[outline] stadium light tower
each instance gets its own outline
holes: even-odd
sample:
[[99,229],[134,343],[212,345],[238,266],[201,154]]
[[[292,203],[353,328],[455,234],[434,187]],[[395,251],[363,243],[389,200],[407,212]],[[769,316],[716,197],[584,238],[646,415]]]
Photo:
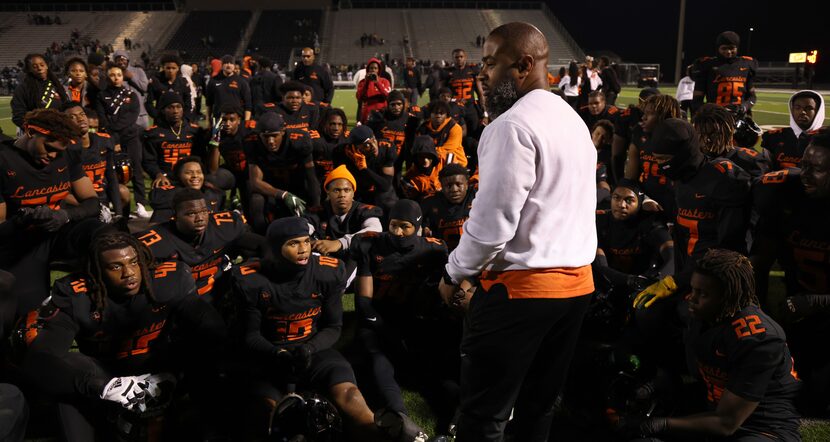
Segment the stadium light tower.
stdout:
[[680,0],[680,8],[678,30],[676,53],[676,57],[674,81],[675,84],[679,83],[681,76],[683,52],[683,43],[685,19],[686,0]]
[[751,55],[750,52],[752,39],[752,35],[754,30],[754,27],[750,27],[747,41],[747,46],[746,53],[747,55]]

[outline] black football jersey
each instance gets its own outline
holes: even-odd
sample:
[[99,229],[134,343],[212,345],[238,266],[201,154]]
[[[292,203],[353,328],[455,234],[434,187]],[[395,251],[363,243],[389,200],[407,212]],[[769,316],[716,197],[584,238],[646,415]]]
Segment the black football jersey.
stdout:
[[608,265],[613,269],[625,273],[639,275],[645,274],[653,265],[661,262],[660,247],[671,239],[667,226],[657,219],[655,215],[642,212],[638,213],[635,218],[624,221],[614,219],[610,210],[597,210],[596,220],[598,243],[598,248],[602,249],[608,261]]
[[724,157],[729,160],[749,174],[752,179],[756,179],[770,171],[772,166],[772,160],[769,151],[763,149],[759,152],[750,148],[737,147],[726,153]]
[[621,111],[616,119],[615,124],[614,135],[619,136],[626,140],[626,147],[632,139],[634,129],[638,127],[643,115],[642,110],[636,106],[628,106],[627,108]]
[[677,181],[675,189],[676,193],[677,215],[673,234],[675,245],[678,286],[687,287],[696,261],[703,256],[709,248],[723,248],[746,254],[746,236],[749,224],[750,188],[750,178],[748,174],[729,160],[719,158],[709,162],[704,162],[694,177],[686,181]]
[[718,57],[704,57],[697,60],[692,64],[691,77],[695,82],[695,91],[704,91],[707,102],[722,106],[743,104],[749,98],[748,94],[753,85],[753,81],[758,68],[758,62],[749,56],[740,56],[728,61]]
[[642,184],[642,188],[645,194],[656,201],[663,207],[664,211],[669,217],[673,217],[676,212],[675,195],[674,196],[675,187],[674,183],[663,174],[660,168],[652,149],[648,144],[649,134],[645,133],[641,127],[637,125],[632,132],[632,136],[631,143],[635,145],[639,151],[640,173],[639,180]]
[[229,137],[221,137],[218,148],[221,156],[224,162],[224,167],[231,171],[238,180],[241,179],[246,180],[248,176],[248,172],[247,168],[248,162],[245,151],[245,144],[256,142],[258,138],[257,134],[251,132],[240,124],[236,134]]
[[[120,368],[118,374],[143,374],[167,366],[165,359],[170,356],[169,347],[175,316],[187,309],[202,309],[190,306],[194,301],[198,302],[190,269],[183,263],[171,261],[159,263],[151,273],[151,284],[156,303],[143,293],[122,299],[108,299],[103,313],[96,310],[88,292],[90,281],[85,275],[73,274],[57,280],[52,289],[51,303],[71,319],[69,333],[73,333],[81,353]],[[55,321],[46,321],[44,329],[32,343],[32,349],[36,349],[37,342]]]
[[320,239],[333,240],[341,238],[348,234],[353,234],[363,229],[363,225],[365,221],[371,218],[383,219],[383,212],[379,207],[354,201],[352,207],[349,211],[342,219],[332,211],[330,203],[323,204],[323,210],[318,213],[307,212],[305,216],[308,220],[315,230],[314,239]]
[[[303,343],[313,339],[321,327],[320,321],[326,316],[325,308],[331,308],[332,304],[340,305],[347,278],[343,262],[335,258],[315,255],[311,255],[306,268],[302,272],[283,278],[271,277],[264,269],[264,263],[258,261],[233,268],[234,290],[239,301],[244,304],[247,313],[245,327],[248,335],[258,333],[271,345],[279,346]],[[338,321],[337,317],[328,321]],[[340,325],[336,322],[328,325]]]
[[23,152],[14,146],[14,141],[0,142],[0,203],[5,203],[7,217],[11,217],[22,207],[32,207],[47,205],[54,209],[58,209],[63,199],[67,197],[71,190],[71,183],[86,176],[82,166],[80,149],[69,148],[61,153],[45,167],[41,168],[34,166]]
[[621,113],[620,109],[613,105],[606,105],[605,109],[597,115],[592,115],[589,110],[587,104],[579,109],[578,113],[590,131],[596,123],[601,120],[607,120],[613,124],[616,124]]
[[[150,201],[154,210],[151,219],[151,223],[157,223],[166,221],[170,219],[176,214],[173,205],[173,199],[177,191],[182,188],[177,182],[170,185],[159,185],[151,189],[150,194]],[[204,196],[209,209],[212,211],[219,211],[223,206],[225,195],[225,191],[219,191],[203,186],[201,190]]]
[[790,168],[766,174],[753,185],[754,206],[760,214],[757,233],[779,243],[779,262],[784,269],[788,296],[808,293],[830,293],[830,228],[830,207],[825,200],[812,199],[805,194],[800,180],[801,170],[796,168]]
[[443,240],[450,252],[458,246],[463,230],[463,224],[468,219],[476,193],[476,189],[470,186],[464,199],[458,204],[451,204],[442,193],[438,193],[423,200],[421,203],[422,212],[424,217],[422,225],[430,229],[432,236]]
[[257,165],[262,172],[264,181],[279,189],[288,190],[304,199],[308,197],[306,190],[305,164],[313,161],[311,140],[308,131],[291,129],[286,131],[280,149],[275,153],[269,152],[258,138],[245,142],[245,155],[250,164]]
[[190,155],[195,155],[204,158],[206,151],[206,138],[205,131],[195,124],[184,121],[180,132],[176,133],[168,125],[154,125],[144,131],[143,140],[145,151],[145,157],[142,164],[151,176],[155,177],[159,172],[169,174],[180,159]]
[[283,104],[278,105],[274,110],[283,116],[285,123],[285,129],[288,130],[302,131],[307,132],[318,127],[319,121],[319,108],[305,103],[303,103],[298,111],[294,112],[290,112],[285,108]]
[[796,137],[792,127],[772,129],[764,132],[762,136],[761,146],[770,151],[772,162],[772,170],[778,170],[799,167],[804,152],[812,137],[817,131],[808,131],[802,132],[800,136]]
[[777,440],[798,441],[799,415],[793,403],[801,385],[793,366],[793,360],[787,345],[784,330],[758,307],[750,305],[722,323],[710,326],[695,320],[691,325],[687,342],[691,347],[695,356],[698,370],[707,388],[707,398],[713,410],[717,406],[725,390],[746,400],[760,403],[740,428],[753,432],[775,435]]
[[480,70],[477,65],[469,64],[461,68],[454,66],[450,67],[447,71],[447,85],[452,90],[454,99],[461,102],[469,101],[473,99],[473,95],[476,94],[475,87],[476,80]]
[[90,146],[84,149],[78,142],[77,146],[80,150],[81,154],[80,156],[84,172],[91,181],[96,192],[100,196],[104,194],[109,183],[107,179],[109,174],[108,171],[114,168],[114,146],[111,137],[106,134],[90,133]]
[[[355,199],[368,203],[374,203],[377,189],[373,183],[368,180],[360,179],[361,173],[352,160],[346,156],[345,150],[352,145],[344,143],[337,146],[333,153],[333,159],[335,168],[345,163],[350,173],[357,179],[357,188],[355,194]],[[397,158],[396,149],[392,144],[385,140],[378,140],[378,155],[367,157],[367,168],[379,174],[383,174],[382,169],[386,167],[394,167]]]
[[211,303],[213,299],[214,288],[223,286],[224,277],[231,266],[231,256],[235,257],[234,247],[236,239],[249,230],[243,215],[230,211],[211,214],[208,224],[198,245],[194,245],[176,232],[175,221],[168,221],[143,232],[135,233],[136,237],[149,247],[157,261],[178,260],[190,266],[199,297]]
[[401,151],[405,146],[407,139],[411,139],[419,124],[419,119],[413,115],[407,112],[403,112],[398,118],[393,118],[387,113],[383,111],[374,111],[370,116],[367,124],[374,132],[376,139],[384,139],[393,144],[396,149],[396,155],[400,156]]
[[411,249],[405,250],[398,249],[394,244],[392,235],[388,233],[364,232],[352,238],[350,252],[357,263],[357,276],[373,276],[373,303],[399,307],[412,307],[420,311],[426,301],[415,296],[427,279],[431,276],[440,275],[441,269],[447,261],[448,252],[446,244],[442,240],[435,238],[418,237]]

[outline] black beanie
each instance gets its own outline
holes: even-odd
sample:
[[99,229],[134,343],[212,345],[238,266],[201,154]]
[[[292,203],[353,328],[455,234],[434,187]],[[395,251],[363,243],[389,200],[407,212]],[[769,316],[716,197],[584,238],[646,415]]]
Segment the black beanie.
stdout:
[[290,239],[306,236],[309,236],[309,228],[308,221],[304,218],[293,216],[278,219],[272,222],[267,229],[266,236],[268,243],[274,251],[276,256],[280,256],[281,247]]
[[158,100],[157,105],[157,109],[161,110],[165,108],[171,104],[177,103],[183,105],[183,100],[181,96],[178,92],[170,91],[165,91]]
[[404,95],[401,91],[396,89],[397,90],[392,90],[389,94],[387,98],[387,103],[389,103],[393,101],[400,101],[404,103],[405,103]]
[[736,46],[736,47],[740,45],[740,38],[738,34],[732,31],[724,31],[717,36],[716,41],[716,47],[723,45],[732,45]]
[[225,55],[221,58],[221,62],[223,65],[226,64],[234,63],[235,61],[234,57],[231,55]]
[[684,119],[674,118],[669,118],[658,123],[647,143],[654,153],[673,155],[672,159],[662,164],[660,168],[665,175],[672,179],[680,179],[689,167],[696,169],[703,157],[698,136],[692,125]]
[[391,210],[389,215],[389,219],[396,219],[409,222],[414,226],[416,230],[421,227],[422,217],[422,212],[420,206],[414,201],[406,199],[402,199],[397,201]]
[[638,199],[639,205],[642,205],[645,196],[638,181],[626,178],[621,178],[617,183],[616,188],[622,187],[630,190],[636,195]]

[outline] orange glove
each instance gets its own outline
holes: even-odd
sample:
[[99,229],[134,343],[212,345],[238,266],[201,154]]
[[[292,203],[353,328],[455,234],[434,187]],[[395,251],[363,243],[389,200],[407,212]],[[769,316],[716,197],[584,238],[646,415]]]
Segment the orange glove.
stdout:
[[368,168],[366,157],[356,146],[351,146],[346,149],[346,155],[351,158],[355,165],[359,170],[363,170]]

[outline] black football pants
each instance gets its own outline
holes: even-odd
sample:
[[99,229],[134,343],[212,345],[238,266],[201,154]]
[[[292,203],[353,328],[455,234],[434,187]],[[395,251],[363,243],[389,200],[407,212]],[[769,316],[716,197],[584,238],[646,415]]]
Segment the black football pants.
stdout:
[[487,292],[479,286],[471,301],[465,324],[461,347],[461,413],[458,423],[457,442],[501,441],[512,409],[513,415],[511,431],[519,441],[547,441],[553,415],[554,404],[564,382],[574,352],[582,321],[590,301],[590,295],[561,299],[509,299],[507,288],[502,284],[496,284]]

